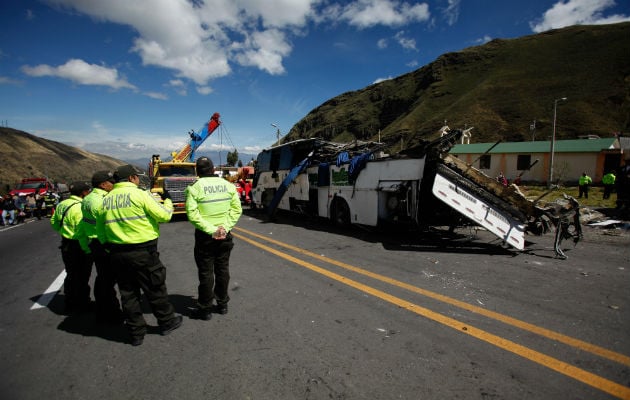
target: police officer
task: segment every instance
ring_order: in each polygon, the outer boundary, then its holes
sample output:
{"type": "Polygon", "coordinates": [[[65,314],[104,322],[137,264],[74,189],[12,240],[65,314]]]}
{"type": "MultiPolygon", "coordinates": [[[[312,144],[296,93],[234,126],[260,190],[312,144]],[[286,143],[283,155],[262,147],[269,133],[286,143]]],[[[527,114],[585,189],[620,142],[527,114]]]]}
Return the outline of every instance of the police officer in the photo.
{"type": "Polygon", "coordinates": [[[584,173],[580,176],[578,183],[579,189],[579,196],[577,197],[582,198],[583,194],[585,198],[588,199],[588,196],[589,188],[592,183],[592,179],[588,176],[586,172],[582,172],[584,173]]]}
{"type": "Polygon", "coordinates": [[[616,178],[615,174],[611,171],[610,171],[602,177],[602,183],[604,187],[603,199],[607,199],[611,197],[610,196],[614,187],[616,178]]]}
{"type": "Polygon", "coordinates": [[[113,189],[103,198],[103,206],[97,213],[97,234],[107,242],[106,246],[110,252],[110,262],[116,266],[118,283],[126,325],[131,337],[131,344],[137,346],[142,344],[147,328],[140,302],[140,289],[146,295],[154,315],[158,322],[162,335],[167,335],[182,325],[182,316],[175,313],[173,305],[169,302],[166,284],[166,267],[160,262],[158,250],[159,224],[171,220],[173,207],[168,191],[163,194],[163,205],[155,200],[150,193],[138,188],[140,171],[131,164],[118,167],[114,174],[115,183],[113,189]]]}
{"type": "Polygon", "coordinates": [[[86,237],[80,233],[79,226],[83,217],[81,210],[82,199],[90,193],[90,187],[88,182],[72,182],[69,187],[71,196],[57,205],[50,221],[53,229],[60,233],[62,238],[60,249],[66,272],[66,277],[64,281],[65,306],[67,312],[83,312],[89,310],[90,302],[90,289],[89,282],[92,265],[92,260],[86,237]]]}
{"type": "Polygon", "coordinates": [[[212,299],[216,299],[217,305],[216,309],[219,314],[224,314],[228,312],[229,259],[233,244],[231,230],[236,224],[242,213],[241,203],[235,185],[215,175],[212,161],[206,157],[200,157],[196,163],[197,173],[200,179],[186,189],[186,210],[188,218],[195,228],[195,239],[194,256],[198,271],[199,282],[198,291],[198,308],[192,312],[191,318],[206,320],[211,320],[212,299]]]}
{"type": "Polygon", "coordinates": [[[83,218],[81,224],[82,232],[87,238],[97,273],[94,283],[94,295],[96,302],[96,316],[98,321],[108,323],[122,323],[122,312],[115,288],[116,283],[115,272],[109,261],[109,256],[101,242],[97,237],[96,226],[96,217],[98,209],[102,207],[104,196],[113,189],[114,181],[112,171],[98,171],[93,174],[92,181],[93,190],[84,198],[81,207],[83,218]]]}

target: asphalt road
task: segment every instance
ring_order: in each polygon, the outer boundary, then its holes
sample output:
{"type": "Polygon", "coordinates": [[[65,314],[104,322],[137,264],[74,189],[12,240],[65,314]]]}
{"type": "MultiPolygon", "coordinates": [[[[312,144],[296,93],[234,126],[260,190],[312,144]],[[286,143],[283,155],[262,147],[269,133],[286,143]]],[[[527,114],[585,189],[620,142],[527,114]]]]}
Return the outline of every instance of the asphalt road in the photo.
{"type": "MultiPolygon", "coordinates": [[[[336,230],[320,220],[298,219],[282,215],[272,223],[247,210],[234,232],[235,246],[231,261],[230,314],[214,316],[210,322],[185,319],[183,326],[168,336],[159,336],[155,320],[147,307],[145,317],[153,327],[140,347],[129,346],[124,328],[98,325],[91,314],[63,315],[63,291],[57,294],[55,282],[63,271],[58,236],[49,226],[49,220],[33,221],[14,227],[0,227],[0,303],[3,311],[0,317],[0,397],[4,399],[409,399],[630,399],[630,236],[586,229],[584,242],[563,244],[568,260],[553,258],[552,236],[533,237],[525,253],[506,249],[487,232],[466,228],[449,237],[445,232],[417,233],[354,229],[336,230]]],[[[197,276],[193,258],[193,228],[184,218],[163,225],[159,252],[166,267],[169,296],[179,313],[187,314],[196,299],[197,276]]]]}

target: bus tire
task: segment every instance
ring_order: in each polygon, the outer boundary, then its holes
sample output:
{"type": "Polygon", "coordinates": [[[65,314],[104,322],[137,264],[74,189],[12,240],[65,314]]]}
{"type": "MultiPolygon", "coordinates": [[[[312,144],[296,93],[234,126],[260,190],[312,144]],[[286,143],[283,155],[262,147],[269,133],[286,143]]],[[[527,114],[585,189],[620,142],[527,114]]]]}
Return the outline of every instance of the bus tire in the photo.
{"type": "Polygon", "coordinates": [[[330,217],[333,224],[338,227],[348,227],[351,223],[351,219],[349,206],[347,205],[346,201],[341,198],[335,197],[331,206],[331,210],[330,217]]]}
{"type": "Polygon", "coordinates": [[[261,195],[261,203],[260,205],[263,210],[267,210],[273,199],[275,191],[273,190],[265,190],[261,195]]]}

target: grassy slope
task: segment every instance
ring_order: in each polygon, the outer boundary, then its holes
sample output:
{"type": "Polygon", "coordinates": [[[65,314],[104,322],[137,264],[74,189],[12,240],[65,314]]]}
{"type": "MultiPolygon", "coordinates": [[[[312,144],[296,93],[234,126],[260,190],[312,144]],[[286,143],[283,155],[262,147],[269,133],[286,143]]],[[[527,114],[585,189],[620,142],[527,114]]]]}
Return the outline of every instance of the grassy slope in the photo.
{"type": "Polygon", "coordinates": [[[495,40],[482,46],[472,47],[459,52],[445,54],[432,63],[413,72],[354,92],[345,93],[331,99],[312,111],[292,128],[285,141],[303,137],[320,137],[340,141],[356,139],[376,140],[380,128],[382,138],[398,147],[402,141],[404,147],[435,136],[445,120],[452,129],[474,126],[473,142],[493,142],[500,137],[510,141],[531,140],[530,124],[536,118],[538,139],[545,140],[551,133],[554,99],[566,96],[570,100],[561,104],[557,125],[559,138],[574,138],[584,134],[596,134],[608,138],[612,132],[630,132],[630,40],[630,23],[601,26],[577,26],[510,40],[495,40]]]}
{"type": "Polygon", "coordinates": [[[12,189],[14,184],[24,177],[48,177],[56,182],[70,182],[76,180],[89,180],[94,172],[101,169],[113,169],[118,166],[126,163],[107,156],[92,153],[54,141],[47,140],[24,132],[9,128],[0,128],[0,157],[2,161],[0,165],[0,193],[5,194],[8,184],[12,189]]]}

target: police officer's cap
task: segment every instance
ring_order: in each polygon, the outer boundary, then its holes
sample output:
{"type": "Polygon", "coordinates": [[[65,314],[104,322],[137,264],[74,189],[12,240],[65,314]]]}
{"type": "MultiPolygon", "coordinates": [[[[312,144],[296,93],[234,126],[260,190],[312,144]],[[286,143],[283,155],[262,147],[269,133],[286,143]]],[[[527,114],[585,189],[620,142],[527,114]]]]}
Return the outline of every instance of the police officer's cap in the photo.
{"type": "Polygon", "coordinates": [[[212,175],[214,171],[214,167],[213,163],[209,158],[204,156],[197,159],[196,163],[197,173],[200,176],[205,176],[212,175]]]}
{"type": "Polygon", "coordinates": [[[108,181],[114,183],[114,179],[113,174],[111,171],[107,171],[103,170],[103,171],[96,171],[92,177],[92,187],[96,187],[102,183],[108,181]]]}
{"type": "Polygon", "coordinates": [[[117,182],[124,181],[122,180],[127,180],[130,176],[139,175],[142,173],[138,168],[130,164],[129,164],[118,167],[114,173],[114,177],[117,182]]]}
{"type": "Polygon", "coordinates": [[[72,182],[69,186],[69,190],[72,195],[81,196],[85,191],[89,191],[91,188],[88,182],[82,181],[75,181],[77,182],[72,182]]]}

